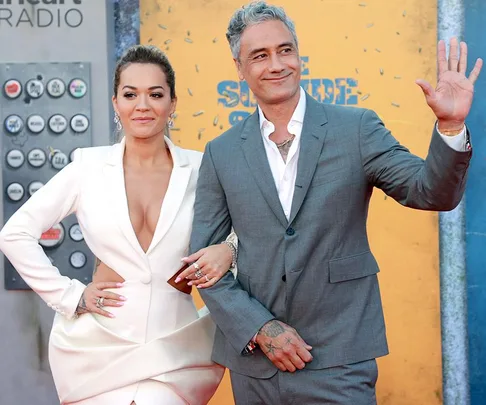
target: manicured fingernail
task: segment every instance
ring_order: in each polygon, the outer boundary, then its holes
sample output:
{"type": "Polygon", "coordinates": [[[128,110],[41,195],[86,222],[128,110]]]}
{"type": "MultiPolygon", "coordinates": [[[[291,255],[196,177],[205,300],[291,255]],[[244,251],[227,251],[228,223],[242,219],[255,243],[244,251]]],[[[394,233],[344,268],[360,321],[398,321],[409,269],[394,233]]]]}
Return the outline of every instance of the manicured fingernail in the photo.
{"type": "Polygon", "coordinates": [[[202,287],[201,285],[197,285],[198,290],[199,288],[203,288],[202,287]]]}
{"type": "Polygon", "coordinates": [[[126,303],[124,302],[118,302],[118,304],[117,302],[118,306],[122,306],[126,303]]]}
{"type": "Polygon", "coordinates": [[[187,285],[192,286],[193,284],[193,282],[191,281],[187,283],[189,284],[187,285]]]}
{"type": "Polygon", "coordinates": [[[109,316],[111,318],[115,318],[115,315],[114,315],[110,313],[109,316]]]}
{"type": "Polygon", "coordinates": [[[122,295],[119,296],[120,300],[126,301],[128,299],[124,296],[120,296],[122,295]]]}
{"type": "Polygon", "coordinates": [[[180,260],[183,262],[187,260],[187,257],[184,257],[180,260]]]}
{"type": "Polygon", "coordinates": [[[117,283],[116,285],[117,287],[121,287],[125,284],[123,283],[117,283]]]}
{"type": "Polygon", "coordinates": [[[175,280],[175,284],[176,283],[180,282],[181,278],[179,277],[178,276],[175,280]]]}

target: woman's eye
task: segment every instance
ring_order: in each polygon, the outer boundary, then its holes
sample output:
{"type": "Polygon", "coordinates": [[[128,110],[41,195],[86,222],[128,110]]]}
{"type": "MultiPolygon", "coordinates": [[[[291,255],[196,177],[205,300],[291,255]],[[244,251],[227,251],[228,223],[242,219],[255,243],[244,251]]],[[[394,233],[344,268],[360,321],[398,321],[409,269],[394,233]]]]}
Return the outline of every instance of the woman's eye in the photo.
{"type": "Polygon", "coordinates": [[[126,98],[131,98],[135,97],[135,94],[133,93],[125,93],[124,96],[126,98]]]}
{"type": "Polygon", "coordinates": [[[152,95],[150,96],[157,98],[161,98],[163,97],[162,93],[152,93],[152,95]]]}

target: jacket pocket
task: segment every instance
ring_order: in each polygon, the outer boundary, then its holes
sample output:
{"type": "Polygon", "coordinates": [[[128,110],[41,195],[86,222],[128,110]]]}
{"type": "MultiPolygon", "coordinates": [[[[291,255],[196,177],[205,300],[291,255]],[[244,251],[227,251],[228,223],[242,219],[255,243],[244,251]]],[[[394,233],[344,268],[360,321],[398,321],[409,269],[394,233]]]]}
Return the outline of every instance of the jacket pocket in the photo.
{"type": "Polygon", "coordinates": [[[329,283],[337,283],[357,279],[376,274],[379,272],[379,267],[373,255],[370,251],[367,251],[362,253],[342,258],[334,259],[329,262],[329,283]]]}

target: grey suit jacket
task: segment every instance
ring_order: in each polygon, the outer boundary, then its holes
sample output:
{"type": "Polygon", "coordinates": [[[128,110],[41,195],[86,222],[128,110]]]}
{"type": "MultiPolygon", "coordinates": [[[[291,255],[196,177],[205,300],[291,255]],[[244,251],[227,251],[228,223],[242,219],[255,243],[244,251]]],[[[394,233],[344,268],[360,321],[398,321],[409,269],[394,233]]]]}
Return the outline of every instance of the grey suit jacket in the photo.
{"type": "Polygon", "coordinates": [[[434,129],[428,156],[424,160],[412,154],[393,137],[373,111],[363,109],[320,104],[307,95],[307,106],[301,138],[297,177],[289,222],[285,217],[267,159],[260,130],[258,112],[207,144],[201,165],[197,189],[190,252],[224,240],[233,227],[239,239],[238,269],[236,281],[230,272],[214,286],[200,291],[218,326],[213,353],[213,360],[239,373],[259,378],[270,377],[278,370],[259,349],[252,355],[242,355],[242,351],[257,331],[269,320],[277,319],[294,327],[306,342],[312,346],[313,361],[305,367],[318,369],[357,362],[385,355],[388,351],[377,275],[379,269],[368,243],[366,224],[370,197],[375,186],[405,206],[426,210],[451,210],[459,203],[463,194],[471,152],[457,152],[451,149],[434,129]]]}

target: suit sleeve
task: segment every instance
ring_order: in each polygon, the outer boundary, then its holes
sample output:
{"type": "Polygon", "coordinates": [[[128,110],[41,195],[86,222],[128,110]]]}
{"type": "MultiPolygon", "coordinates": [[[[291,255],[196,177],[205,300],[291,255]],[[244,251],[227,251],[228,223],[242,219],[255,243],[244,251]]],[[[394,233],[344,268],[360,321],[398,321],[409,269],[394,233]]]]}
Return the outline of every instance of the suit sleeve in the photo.
{"type": "Polygon", "coordinates": [[[5,255],[28,285],[52,308],[69,319],[73,317],[81,296],[85,288],[84,284],[76,280],[61,275],[57,267],[53,265],[38,242],[43,232],[62,221],[65,217],[76,211],[81,173],[80,164],[80,152],[79,148],[74,155],[74,160],[64,168],[34,194],[11,217],[0,232],[0,249],[5,255]]]}
{"type": "Polygon", "coordinates": [[[435,127],[434,129],[428,154],[425,160],[413,154],[398,142],[385,127],[383,123],[373,111],[367,109],[361,117],[360,132],[360,149],[364,169],[371,184],[381,189],[388,195],[404,206],[425,210],[446,211],[454,209],[460,202],[465,189],[467,172],[472,151],[456,151],[446,144],[435,127]]]}
{"type": "MultiPolygon", "coordinates": [[[[259,302],[252,297],[243,289],[238,281],[230,271],[213,286],[199,291],[213,318],[230,343],[238,352],[242,352],[250,341],[263,325],[275,317],[259,302]]],[[[211,143],[208,142],[202,161],[199,173],[195,202],[193,227],[190,246],[190,251],[195,252],[200,249],[222,241],[230,234],[232,225],[224,191],[217,174],[211,152],[211,143]]]]}

